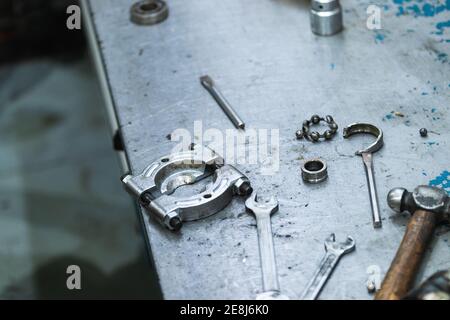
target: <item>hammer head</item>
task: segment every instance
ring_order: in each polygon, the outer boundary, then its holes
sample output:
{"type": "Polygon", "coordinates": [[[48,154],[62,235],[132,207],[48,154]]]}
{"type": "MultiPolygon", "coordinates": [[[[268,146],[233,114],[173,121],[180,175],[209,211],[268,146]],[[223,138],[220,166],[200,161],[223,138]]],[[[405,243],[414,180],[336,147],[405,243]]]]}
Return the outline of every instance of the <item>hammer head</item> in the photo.
{"type": "Polygon", "coordinates": [[[442,214],[445,219],[448,220],[450,213],[450,196],[443,189],[427,186],[418,186],[412,193],[403,188],[395,188],[390,191],[387,198],[387,201],[390,208],[397,212],[409,211],[412,215],[416,210],[423,210],[438,214],[442,214]]]}

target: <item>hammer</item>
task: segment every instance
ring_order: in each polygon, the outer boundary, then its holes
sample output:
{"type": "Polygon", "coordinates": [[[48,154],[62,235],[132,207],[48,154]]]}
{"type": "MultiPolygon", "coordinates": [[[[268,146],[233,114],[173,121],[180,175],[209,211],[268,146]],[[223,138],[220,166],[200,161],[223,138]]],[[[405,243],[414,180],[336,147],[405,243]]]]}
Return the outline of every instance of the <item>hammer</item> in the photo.
{"type": "Polygon", "coordinates": [[[390,191],[387,198],[388,205],[396,212],[401,212],[408,211],[412,215],[399,248],[384,279],[380,289],[375,296],[375,300],[398,300],[403,298],[408,292],[414,284],[415,276],[422,260],[428,244],[430,242],[436,226],[440,223],[449,221],[450,211],[450,197],[443,189],[427,186],[418,186],[412,193],[403,188],[395,188],[390,191]]]}

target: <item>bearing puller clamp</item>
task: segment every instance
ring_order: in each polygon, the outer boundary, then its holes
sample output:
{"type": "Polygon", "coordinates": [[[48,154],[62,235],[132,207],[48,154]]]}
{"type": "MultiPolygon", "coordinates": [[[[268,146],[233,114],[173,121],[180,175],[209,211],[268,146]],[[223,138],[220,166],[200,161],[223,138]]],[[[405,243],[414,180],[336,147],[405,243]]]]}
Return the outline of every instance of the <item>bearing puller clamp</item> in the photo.
{"type": "Polygon", "coordinates": [[[208,148],[195,146],[189,150],[171,154],[158,159],[144,169],[140,175],[126,175],[121,179],[127,191],[139,199],[139,203],[158,220],[168,228],[175,231],[180,229],[183,221],[191,221],[201,219],[213,215],[225,207],[231,200],[234,195],[249,195],[252,191],[249,179],[243,174],[231,165],[224,165],[224,159],[208,148]],[[202,192],[196,195],[182,198],[171,195],[181,185],[193,184],[210,175],[213,175],[213,182],[202,192]]]}

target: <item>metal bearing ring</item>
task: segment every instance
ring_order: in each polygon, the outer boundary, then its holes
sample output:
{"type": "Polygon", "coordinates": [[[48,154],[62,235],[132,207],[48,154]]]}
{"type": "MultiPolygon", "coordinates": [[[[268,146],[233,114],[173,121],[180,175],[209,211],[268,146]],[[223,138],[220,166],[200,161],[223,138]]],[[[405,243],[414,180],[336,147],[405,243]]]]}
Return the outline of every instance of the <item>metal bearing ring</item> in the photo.
{"type": "Polygon", "coordinates": [[[296,134],[297,139],[305,138],[313,142],[317,142],[322,138],[328,140],[332,138],[336,133],[338,129],[338,125],[337,125],[332,116],[328,115],[324,118],[317,115],[313,115],[310,120],[306,120],[303,122],[302,129],[297,131],[296,134]],[[321,134],[316,131],[310,132],[310,126],[318,124],[322,121],[327,123],[330,129],[321,134]]]}
{"type": "Polygon", "coordinates": [[[137,24],[142,25],[153,25],[159,23],[163,21],[168,17],[169,11],[167,6],[165,2],[161,0],[143,0],[137,2],[131,7],[130,12],[130,17],[131,21],[137,24]]]}
{"type": "Polygon", "coordinates": [[[307,161],[303,164],[303,165],[301,169],[302,173],[302,177],[305,182],[313,184],[319,183],[327,179],[328,175],[326,162],[320,159],[312,159],[307,161]]]}

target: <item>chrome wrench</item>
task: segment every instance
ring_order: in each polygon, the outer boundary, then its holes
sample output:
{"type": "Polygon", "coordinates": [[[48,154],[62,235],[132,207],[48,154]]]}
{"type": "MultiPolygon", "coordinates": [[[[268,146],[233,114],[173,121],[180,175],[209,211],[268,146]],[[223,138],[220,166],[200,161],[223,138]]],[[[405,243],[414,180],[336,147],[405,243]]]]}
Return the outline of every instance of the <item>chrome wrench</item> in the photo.
{"type": "Polygon", "coordinates": [[[259,241],[259,250],[262,272],[263,288],[263,292],[257,296],[257,300],[280,299],[289,299],[280,293],[275,256],[270,218],[272,214],[278,210],[278,202],[276,198],[272,197],[268,199],[258,201],[256,192],[253,192],[251,196],[246,200],[245,205],[248,211],[252,212],[256,219],[258,239],[259,241]]]}
{"type": "Polygon", "coordinates": [[[335,235],[333,232],[324,242],[326,253],[321,262],[318,269],[315,273],[312,279],[307,286],[306,290],[302,293],[302,300],[315,300],[318,296],[323,287],[332,273],[335,267],[339,261],[342,256],[354,250],[355,248],[355,242],[352,237],[348,236],[345,242],[339,243],[335,243],[335,235]]]}

